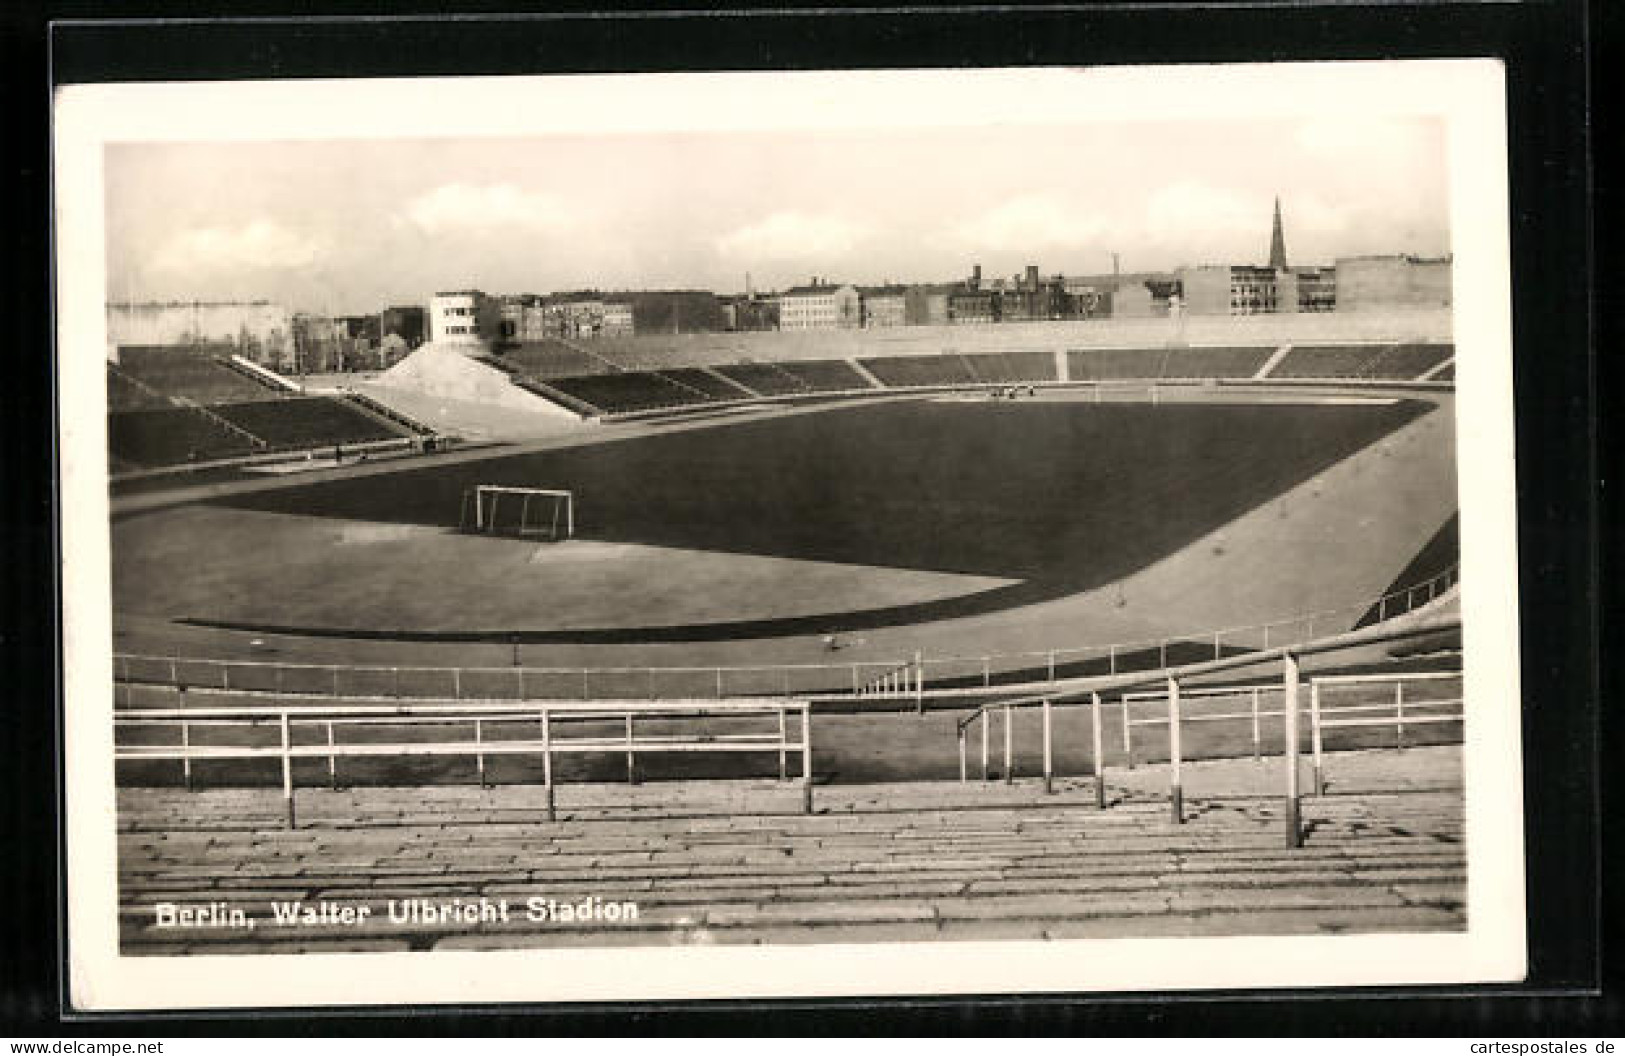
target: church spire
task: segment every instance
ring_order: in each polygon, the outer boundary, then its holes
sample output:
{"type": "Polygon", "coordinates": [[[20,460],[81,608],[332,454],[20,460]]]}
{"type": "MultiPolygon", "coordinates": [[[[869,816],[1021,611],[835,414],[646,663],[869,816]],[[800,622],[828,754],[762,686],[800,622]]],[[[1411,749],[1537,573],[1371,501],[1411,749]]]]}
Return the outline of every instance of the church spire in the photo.
{"type": "Polygon", "coordinates": [[[1275,199],[1273,225],[1270,250],[1269,266],[1275,269],[1285,269],[1287,265],[1280,201],[1278,195],[1275,199]]]}

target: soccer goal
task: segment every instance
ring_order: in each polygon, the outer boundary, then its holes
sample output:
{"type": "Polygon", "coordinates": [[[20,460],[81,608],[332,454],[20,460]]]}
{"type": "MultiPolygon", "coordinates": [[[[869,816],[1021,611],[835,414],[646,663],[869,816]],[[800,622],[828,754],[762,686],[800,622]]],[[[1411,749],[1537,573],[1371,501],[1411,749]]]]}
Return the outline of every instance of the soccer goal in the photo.
{"type": "Polygon", "coordinates": [[[461,530],[474,533],[512,535],[555,541],[573,537],[575,525],[573,491],[483,484],[464,491],[460,519],[461,530]]]}

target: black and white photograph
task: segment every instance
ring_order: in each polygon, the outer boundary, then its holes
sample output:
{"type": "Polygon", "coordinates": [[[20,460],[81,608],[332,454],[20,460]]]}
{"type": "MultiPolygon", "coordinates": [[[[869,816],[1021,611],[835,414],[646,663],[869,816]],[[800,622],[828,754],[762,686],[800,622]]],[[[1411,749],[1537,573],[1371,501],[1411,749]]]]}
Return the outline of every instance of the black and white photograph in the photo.
{"type": "Polygon", "coordinates": [[[85,1008],[831,996],[1512,982],[1525,972],[1512,390],[1502,69],[1482,60],[1216,66],[682,74],[80,86],[56,99],[58,377],[62,447],[68,919],[74,999],[85,1008]]]}

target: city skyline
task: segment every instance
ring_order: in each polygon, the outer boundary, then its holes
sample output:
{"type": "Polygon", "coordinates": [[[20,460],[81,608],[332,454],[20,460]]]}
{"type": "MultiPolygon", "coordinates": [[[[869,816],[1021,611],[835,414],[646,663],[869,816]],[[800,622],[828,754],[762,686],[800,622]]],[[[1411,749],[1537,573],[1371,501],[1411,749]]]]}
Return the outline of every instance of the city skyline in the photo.
{"type": "Polygon", "coordinates": [[[689,288],[728,292],[781,289],[821,277],[860,284],[943,281],[967,274],[974,263],[991,279],[1036,263],[1045,275],[1110,273],[1115,252],[1124,271],[1164,271],[1195,264],[1266,262],[1274,200],[1281,198],[1289,262],[1310,265],[1373,252],[1444,256],[1450,252],[1443,130],[1430,118],[1175,121],[840,131],[645,133],[494,138],[112,145],[106,159],[109,300],[273,300],[316,313],[363,314],[393,303],[417,303],[436,290],[475,287],[498,293],[689,288]]]}

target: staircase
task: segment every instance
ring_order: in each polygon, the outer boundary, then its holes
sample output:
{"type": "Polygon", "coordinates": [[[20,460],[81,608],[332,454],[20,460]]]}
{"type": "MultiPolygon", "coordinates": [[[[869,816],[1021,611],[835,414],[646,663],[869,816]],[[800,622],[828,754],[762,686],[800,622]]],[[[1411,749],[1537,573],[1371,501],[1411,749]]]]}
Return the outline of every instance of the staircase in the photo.
{"type": "MultiPolygon", "coordinates": [[[[1236,935],[1463,930],[1466,871],[1457,749],[1340,753],[1333,769],[1348,791],[1302,800],[1308,837],[1299,850],[1282,846],[1279,798],[1227,794],[1232,779],[1215,770],[1211,795],[1187,797],[1187,823],[1174,825],[1156,789],[1157,767],[1139,768],[1124,785],[1108,773],[1109,807],[1097,810],[1088,779],[1065,778],[1048,797],[1037,783],[919,783],[821,787],[814,816],[802,815],[798,784],[765,781],[560,785],[558,822],[542,821],[542,789],[531,785],[301,790],[301,829],[285,831],[280,798],[273,789],[122,789],[119,794],[119,898],[123,953],[486,949],[553,945],[896,941],[922,939],[1041,939],[1167,935],[1236,935]],[[222,904],[269,917],[269,901],[326,901],[369,910],[369,925],[181,929],[156,927],[152,906],[163,901],[222,904]],[[390,903],[483,898],[508,902],[510,919],[471,924],[389,919],[390,903]],[[572,924],[526,920],[526,899],[536,896],[636,903],[636,918],[572,924]]],[[[1278,767],[1247,760],[1216,764],[1274,785],[1278,767]]],[[[1208,772],[1187,765],[1187,786],[1199,791],[1208,772]]]]}

